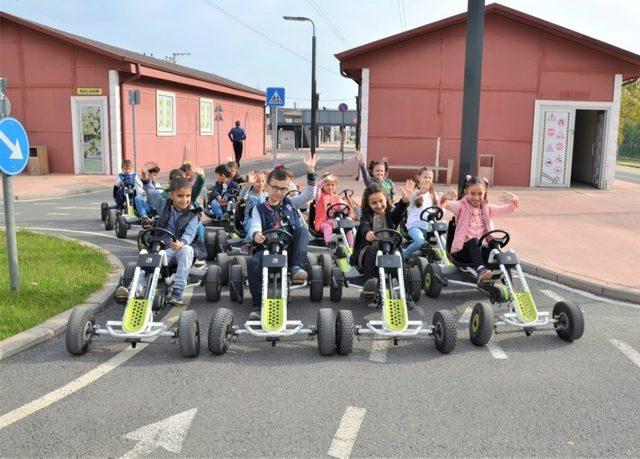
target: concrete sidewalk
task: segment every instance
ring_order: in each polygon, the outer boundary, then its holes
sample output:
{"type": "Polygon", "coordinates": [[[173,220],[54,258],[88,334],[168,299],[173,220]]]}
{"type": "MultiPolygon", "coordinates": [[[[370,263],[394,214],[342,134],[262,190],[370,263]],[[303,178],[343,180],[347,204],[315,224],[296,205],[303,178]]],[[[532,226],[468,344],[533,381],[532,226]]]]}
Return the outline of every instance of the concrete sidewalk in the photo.
{"type": "Polygon", "coordinates": [[[12,177],[12,189],[16,201],[22,201],[32,199],[40,199],[44,198],[65,196],[105,189],[110,189],[113,185],[115,176],[95,175],[52,174],[36,176],[24,174],[20,174],[12,177]]]}

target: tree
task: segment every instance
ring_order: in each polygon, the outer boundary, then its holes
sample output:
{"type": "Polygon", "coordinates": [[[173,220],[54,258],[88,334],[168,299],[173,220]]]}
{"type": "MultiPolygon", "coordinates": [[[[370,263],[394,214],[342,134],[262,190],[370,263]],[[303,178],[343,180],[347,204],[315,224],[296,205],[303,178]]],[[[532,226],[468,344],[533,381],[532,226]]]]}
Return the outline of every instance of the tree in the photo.
{"type": "Polygon", "coordinates": [[[640,136],[640,79],[636,79],[635,81],[622,87],[618,144],[622,144],[627,136],[637,137],[640,136]]]}

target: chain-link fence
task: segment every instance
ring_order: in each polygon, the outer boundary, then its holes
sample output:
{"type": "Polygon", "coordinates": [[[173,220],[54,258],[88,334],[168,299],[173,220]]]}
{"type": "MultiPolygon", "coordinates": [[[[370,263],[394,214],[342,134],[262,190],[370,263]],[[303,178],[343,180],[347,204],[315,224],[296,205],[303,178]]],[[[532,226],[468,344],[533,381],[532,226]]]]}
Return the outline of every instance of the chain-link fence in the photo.
{"type": "Polygon", "coordinates": [[[622,144],[618,146],[618,153],[617,155],[618,159],[629,159],[636,160],[640,161],[640,144],[622,144]]]}

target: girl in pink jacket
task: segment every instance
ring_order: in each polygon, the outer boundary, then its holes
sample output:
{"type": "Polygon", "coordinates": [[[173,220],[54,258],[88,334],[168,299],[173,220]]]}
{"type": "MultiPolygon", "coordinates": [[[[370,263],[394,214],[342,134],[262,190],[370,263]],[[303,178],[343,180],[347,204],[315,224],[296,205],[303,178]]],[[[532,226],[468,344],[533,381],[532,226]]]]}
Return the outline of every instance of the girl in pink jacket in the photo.
{"type": "Polygon", "coordinates": [[[519,201],[517,196],[508,192],[504,192],[499,195],[499,199],[504,205],[490,205],[487,198],[487,187],[488,183],[487,179],[467,175],[464,182],[462,194],[458,200],[454,200],[456,196],[455,190],[450,190],[441,197],[440,206],[449,210],[453,213],[456,220],[456,228],[451,249],[451,253],[458,261],[471,264],[476,270],[479,284],[491,280],[492,275],[491,271],[485,267],[490,251],[488,247],[478,245],[479,240],[484,233],[493,229],[492,217],[510,214],[519,208],[519,201]]]}

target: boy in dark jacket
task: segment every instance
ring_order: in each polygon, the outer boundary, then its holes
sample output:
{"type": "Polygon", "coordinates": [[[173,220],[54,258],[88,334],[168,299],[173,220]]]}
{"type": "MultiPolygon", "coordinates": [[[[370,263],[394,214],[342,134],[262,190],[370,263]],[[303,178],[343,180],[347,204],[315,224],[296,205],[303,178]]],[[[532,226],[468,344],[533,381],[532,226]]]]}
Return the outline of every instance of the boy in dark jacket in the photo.
{"type": "Polygon", "coordinates": [[[215,172],[218,177],[216,183],[210,188],[212,195],[210,203],[211,213],[214,218],[220,219],[227,210],[228,196],[235,192],[239,195],[240,187],[233,179],[233,174],[226,165],[220,165],[216,167],[215,172]]]}

